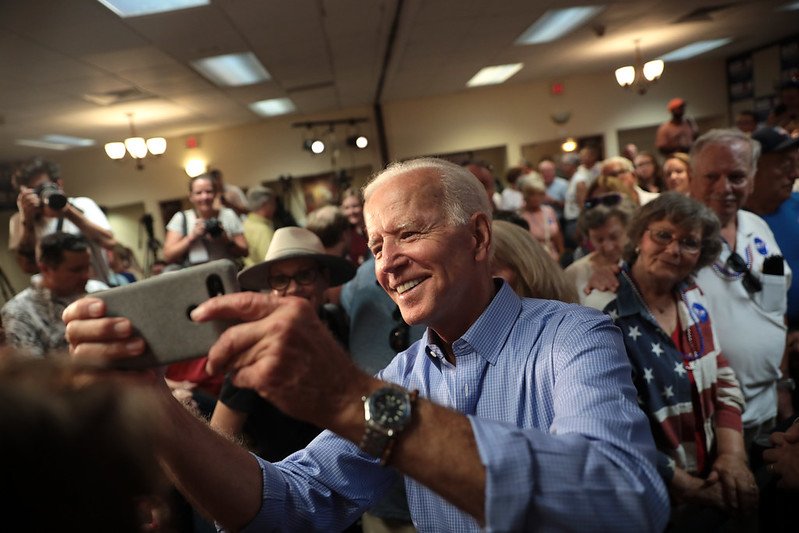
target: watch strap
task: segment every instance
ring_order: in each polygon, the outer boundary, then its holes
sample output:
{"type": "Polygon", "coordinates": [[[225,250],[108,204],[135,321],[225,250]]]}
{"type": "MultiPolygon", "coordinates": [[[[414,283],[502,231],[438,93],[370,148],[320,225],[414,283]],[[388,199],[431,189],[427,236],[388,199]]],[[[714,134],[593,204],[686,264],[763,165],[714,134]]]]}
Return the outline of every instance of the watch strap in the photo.
{"type": "MultiPolygon", "coordinates": [[[[364,433],[359,446],[362,450],[372,456],[380,458],[381,467],[389,464],[394,445],[399,434],[404,430],[407,425],[396,430],[391,430],[383,427],[371,420],[367,420],[364,433]]],[[[412,414],[419,392],[417,388],[411,391],[407,391],[410,408],[412,414]]]]}
{"type": "Polygon", "coordinates": [[[387,433],[384,429],[370,422],[367,421],[364,435],[361,442],[360,447],[363,451],[370,455],[381,458],[381,465],[385,465],[390,454],[390,450],[392,446],[393,440],[392,436],[387,433]]]}

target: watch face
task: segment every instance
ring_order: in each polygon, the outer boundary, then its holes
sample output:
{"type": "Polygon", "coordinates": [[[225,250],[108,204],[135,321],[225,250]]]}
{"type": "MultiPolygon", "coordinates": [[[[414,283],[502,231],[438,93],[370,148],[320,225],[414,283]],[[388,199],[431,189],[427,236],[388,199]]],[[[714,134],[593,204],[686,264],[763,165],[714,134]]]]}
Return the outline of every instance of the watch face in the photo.
{"type": "Polygon", "coordinates": [[[377,391],[370,398],[370,418],[377,424],[389,429],[401,429],[410,417],[410,404],[407,392],[391,388],[385,388],[377,391]]]}

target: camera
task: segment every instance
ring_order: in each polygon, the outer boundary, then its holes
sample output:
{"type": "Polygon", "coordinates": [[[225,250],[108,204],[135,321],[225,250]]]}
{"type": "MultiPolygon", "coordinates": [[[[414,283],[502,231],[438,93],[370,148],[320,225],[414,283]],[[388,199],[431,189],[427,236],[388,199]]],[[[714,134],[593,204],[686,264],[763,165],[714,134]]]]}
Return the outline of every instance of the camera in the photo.
{"type": "Polygon", "coordinates": [[[38,186],[35,190],[40,199],[42,204],[54,210],[60,210],[64,208],[67,202],[67,198],[56,184],[51,182],[45,182],[38,186]]]}
{"type": "Polygon", "coordinates": [[[220,236],[223,232],[223,228],[221,224],[217,218],[212,217],[204,221],[204,225],[206,233],[210,235],[212,238],[216,238],[220,236]]]}

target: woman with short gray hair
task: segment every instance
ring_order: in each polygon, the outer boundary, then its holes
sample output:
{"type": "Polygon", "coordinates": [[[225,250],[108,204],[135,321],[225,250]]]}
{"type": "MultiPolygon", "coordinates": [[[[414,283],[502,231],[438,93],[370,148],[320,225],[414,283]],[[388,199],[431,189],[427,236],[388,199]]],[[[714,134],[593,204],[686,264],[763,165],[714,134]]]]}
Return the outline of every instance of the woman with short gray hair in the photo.
{"type": "Polygon", "coordinates": [[[640,407],[647,413],[659,455],[657,465],[672,494],[673,511],[672,516],[675,527],[695,525],[697,508],[705,508],[721,524],[734,514],[753,510],[757,504],[758,490],[747,462],[743,439],[741,415],[744,402],[737,378],[721,351],[704,295],[692,278],[693,273],[712,262],[720,251],[719,223],[713,212],[695,200],[675,192],[666,192],[641,208],[631,220],[628,230],[629,241],[624,250],[625,265],[618,277],[619,287],[616,298],[604,308],[622,331],[625,347],[633,369],[633,381],[637,389],[640,407]]]}
{"type": "Polygon", "coordinates": [[[571,284],[575,287],[581,304],[602,309],[612,297],[606,297],[599,302],[594,302],[592,296],[585,293],[585,289],[596,269],[607,269],[617,272],[621,262],[623,249],[627,242],[627,225],[637,206],[630,199],[619,193],[612,193],[588,200],[578,219],[578,233],[588,239],[593,249],[590,253],[578,259],[566,268],[565,273],[571,284]]]}

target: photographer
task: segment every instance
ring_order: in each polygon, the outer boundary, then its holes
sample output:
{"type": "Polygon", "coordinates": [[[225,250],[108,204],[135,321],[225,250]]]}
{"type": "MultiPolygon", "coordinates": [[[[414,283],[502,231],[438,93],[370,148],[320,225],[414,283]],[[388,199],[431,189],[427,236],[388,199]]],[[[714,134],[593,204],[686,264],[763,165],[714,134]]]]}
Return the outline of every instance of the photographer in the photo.
{"type": "Polygon", "coordinates": [[[189,200],[194,208],[176,213],[166,226],[167,231],[163,251],[164,256],[167,261],[187,266],[224,258],[235,259],[246,256],[248,252],[248,247],[241,221],[233,210],[223,207],[216,209],[214,203],[219,193],[212,178],[208,173],[189,179],[189,200]]]}
{"type": "Polygon", "coordinates": [[[11,217],[9,231],[9,249],[16,252],[17,260],[24,272],[33,274],[38,272],[35,256],[36,246],[42,237],[57,231],[84,236],[89,242],[91,250],[91,260],[94,279],[109,283],[109,269],[105,254],[101,248],[111,249],[116,243],[108,219],[95,202],[89,198],[83,197],[67,198],[63,190],[57,165],[38,158],[24,165],[14,177],[14,185],[20,191],[17,200],[18,212],[11,217]]]}

